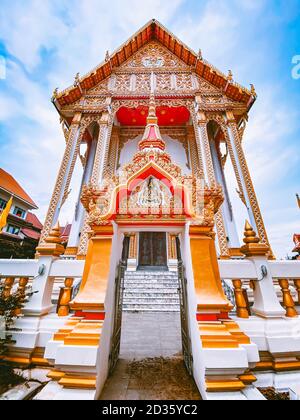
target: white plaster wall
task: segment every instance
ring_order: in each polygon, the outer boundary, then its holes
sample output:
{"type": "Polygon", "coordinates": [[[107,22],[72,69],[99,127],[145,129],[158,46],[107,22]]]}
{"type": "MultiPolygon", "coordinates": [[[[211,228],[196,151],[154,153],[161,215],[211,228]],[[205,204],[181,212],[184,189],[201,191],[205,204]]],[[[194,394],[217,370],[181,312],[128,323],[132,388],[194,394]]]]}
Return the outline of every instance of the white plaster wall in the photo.
{"type": "MultiPolygon", "coordinates": [[[[166,151],[170,156],[173,163],[178,165],[182,170],[183,174],[187,175],[191,173],[191,169],[188,168],[188,161],[185,149],[181,142],[168,136],[162,136],[166,144],[166,151]]],[[[138,150],[138,144],[141,140],[143,136],[139,136],[134,139],[128,141],[124,146],[121,152],[119,164],[121,167],[125,164],[130,163],[134,155],[138,150]]]]}
{"type": "Polygon", "coordinates": [[[119,163],[120,167],[121,167],[126,164],[130,163],[135,153],[137,153],[138,149],[138,144],[141,140],[143,136],[139,136],[134,139],[128,141],[124,146],[121,152],[120,157],[119,163]]]}

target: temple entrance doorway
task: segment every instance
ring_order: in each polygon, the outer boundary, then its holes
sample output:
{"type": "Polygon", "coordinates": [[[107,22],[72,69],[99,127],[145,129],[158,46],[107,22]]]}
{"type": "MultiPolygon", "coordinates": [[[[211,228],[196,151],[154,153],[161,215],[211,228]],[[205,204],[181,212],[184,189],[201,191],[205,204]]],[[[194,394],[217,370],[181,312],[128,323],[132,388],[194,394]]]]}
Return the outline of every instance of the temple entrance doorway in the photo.
{"type": "Polygon", "coordinates": [[[178,260],[178,271],[168,271],[167,264],[168,246],[166,232],[139,232],[139,243],[137,247],[140,259],[137,272],[128,271],[127,261],[130,254],[130,245],[126,236],[123,245],[122,261],[117,271],[116,282],[114,331],[110,359],[110,375],[101,396],[102,400],[158,399],[167,400],[174,399],[187,400],[200,399],[200,395],[193,378],[193,365],[188,320],[187,285],[181,256],[179,236],[176,241],[178,260]],[[142,245],[144,240],[147,246],[142,245]]]}
{"type": "Polygon", "coordinates": [[[141,232],[139,235],[139,259],[138,270],[142,271],[153,270],[160,270],[165,271],[168,269],[167,252],[167,242],[166,233],[162,232],[141,232]]]}

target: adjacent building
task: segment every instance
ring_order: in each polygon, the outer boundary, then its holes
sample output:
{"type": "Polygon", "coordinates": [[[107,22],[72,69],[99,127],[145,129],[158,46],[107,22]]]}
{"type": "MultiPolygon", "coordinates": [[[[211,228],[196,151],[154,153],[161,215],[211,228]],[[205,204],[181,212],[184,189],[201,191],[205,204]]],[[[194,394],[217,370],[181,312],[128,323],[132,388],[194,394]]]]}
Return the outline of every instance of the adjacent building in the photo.
{"type": "Polygon", "coordinates": [[[42,227],[41,223],[37,217],[32,211],[39,209],[36,204],[28,194],[21,186],[12,175],[0,168],[0,213],[4,210],[10,198],[13,197],[13,203],[8,218],[7,223],[0,235],[0,258],[33,258],[37,244],[39,240],[42,227]]]}
{"type": "Polygon", "coordinates": [[[294,253],[297,253],[296,259],[299,259],[300,261],[300,234],[295,234],[293,238],[294,244],[295,244],[295,248],[293,250],[294,253]]]}

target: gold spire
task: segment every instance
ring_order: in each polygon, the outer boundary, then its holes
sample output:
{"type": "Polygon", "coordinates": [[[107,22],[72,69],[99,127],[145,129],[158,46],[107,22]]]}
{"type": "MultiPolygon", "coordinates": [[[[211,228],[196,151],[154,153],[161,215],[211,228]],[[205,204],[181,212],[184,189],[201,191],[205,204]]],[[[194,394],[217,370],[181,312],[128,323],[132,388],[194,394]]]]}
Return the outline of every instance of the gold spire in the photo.
{"type": "Polygon", "coordinates": [[[54,89],[52,97],[53,101],[55,99],[57,99],[59,90],[58,87],[54,89]]]}
{"type": "Polygon", "coordinates": [[[74,84],[75,87],[79,85],[80,81],[80,74],[79,72],[75,75],[74,84]]]}
{"type": "Polygon", "coordinates": [[[151,91],[150,96],[149,107],[149,111],[147,119],[147,125],[152,124],[156,124],[158,123],[158,119],[156,115],[156,108],[155,95],[153,91],[151,91]]]}
{"type": "Polygon", "coordinates": [[[253,84],[249,85],[251,86],[251,93],[254,97],[258,97],[257,96],[256,90],[253,84]]]}
{"type": "Polygon", "coordinates": [[[299,194],[296,194],[297,201],[299,209],[300,209],[300,199],[299,194]]]}
{"type": "Polygon", "coordinates": [[[139,144],[139,150],[141,151],[149,149],[158,149],[164,151],[166,147],[161,135],[158,124],[158,119],[156,115],[156,108],[155,95],[153,90],[150,94],[149,106],[149,110],[147,120],[147,126],[146,126],[142,141],[139,144]]]}
{"type": "Polygon", "coordinates": [[[248,257],[259,256],[263,256],[268,254],[270,250],[270,248],[266,245],[262,243],[260,243],[260,240],[252,227],[248,221],[246,221],[245,226],[244,238],[243,242],[246,244],[241,248],[241,252],[248,257]]]}
{"type": "Polygon", "coordinates": [[[233,81],[233,74],[231,70],[229,70],[228,73],[227,80],[229,81],[233,81]]]}
{"type": "Polygon", "coordinates": [[[247,244],[256,244],[260,242],[260,241],[256,234],[254,230],[248,221],[246,221],[245,226],[244,239],[244,243],[247,244]]]}
{"type": "Polygon", "coordinates": [[[46,243],[59,244],[61,244],[62,243],[61,236],[60,226],[58,222],[51,230],[48,237],[45,240],[46,243]]]}
{"type": "Polygon", "coordinates": [[[51,230],[48,237],[45,239],[45,243],[41,245],[37,248],[37,253],[42,256],[46,256],[59,257],[59,256],[64,254],[65,250],[64,246],[62,244],[61,234],[61,230],[58,222],[51,230]]]}

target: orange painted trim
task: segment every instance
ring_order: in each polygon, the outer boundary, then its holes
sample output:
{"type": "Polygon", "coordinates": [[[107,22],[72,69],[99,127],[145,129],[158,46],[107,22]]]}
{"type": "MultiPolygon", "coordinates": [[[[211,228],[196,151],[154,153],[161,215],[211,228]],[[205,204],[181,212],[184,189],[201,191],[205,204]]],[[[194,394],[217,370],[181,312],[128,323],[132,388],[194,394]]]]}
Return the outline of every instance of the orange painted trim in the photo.
{"type": "Polygon", "coordinates": [[[106,313],[104,312],[96,313],[92,312],[88,312],[78,311],[75,313],[75,317],[79,317],[84,319],[85,320],[97,320],[104,321],[106,316],[106,313]]]}
{"type": "Polygon", "coordinates": [[[228,313],[209,314],[205,314],[199,313],[195,315],[198,322],[209,321],[216,321],[225,320],[229,320],[230,318],[228,313]]]}

